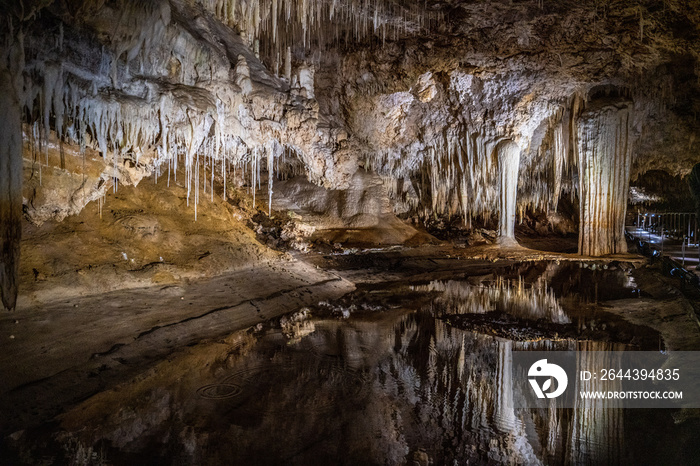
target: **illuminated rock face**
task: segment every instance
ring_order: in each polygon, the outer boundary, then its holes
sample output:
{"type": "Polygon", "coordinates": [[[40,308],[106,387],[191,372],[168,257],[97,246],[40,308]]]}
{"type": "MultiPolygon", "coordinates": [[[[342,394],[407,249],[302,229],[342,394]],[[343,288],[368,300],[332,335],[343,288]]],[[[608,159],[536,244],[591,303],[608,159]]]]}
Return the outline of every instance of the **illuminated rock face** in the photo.
{"type": "Polygon", "coordinates": [[[629,186],[629,178],[631,162],[631,146],[630,135],[631,103],[612,104],[604,102],[597,104],[592,104],[579,118],[577,126],[580,206],[579,254],[596,256],[627,252],[624,234],[624,224],[629,186]]]}

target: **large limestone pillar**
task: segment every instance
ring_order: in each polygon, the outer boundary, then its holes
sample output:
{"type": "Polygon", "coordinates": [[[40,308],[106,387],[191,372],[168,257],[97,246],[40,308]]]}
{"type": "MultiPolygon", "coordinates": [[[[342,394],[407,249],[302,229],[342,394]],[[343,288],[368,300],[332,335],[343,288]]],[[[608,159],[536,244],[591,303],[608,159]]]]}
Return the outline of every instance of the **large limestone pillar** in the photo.
{"type": "Polygon", "coordinates": [[[520,159],[520,147],[512,141],[508,140],[500,142],[497,148],[497,153],[499,169],[500,183],[500,193],[499,208],[500,212],[499,223],[499,233],[502,241],[515,243],[514,228],[516,217],[516,204],[518,184],[518,175],[520,159]]]}
{"type": "Polygon", "coordinates": [[[595,256],[626,252],[626,242],[624,236],[624,223],[626,211],[631,161],[631,148],[629,132],[631,112],[631,103],[604,101],[589,106],[580,117],[577,124],[577,143],[579,174],[580,222],[579,235],[579,254],[595,256]]]}

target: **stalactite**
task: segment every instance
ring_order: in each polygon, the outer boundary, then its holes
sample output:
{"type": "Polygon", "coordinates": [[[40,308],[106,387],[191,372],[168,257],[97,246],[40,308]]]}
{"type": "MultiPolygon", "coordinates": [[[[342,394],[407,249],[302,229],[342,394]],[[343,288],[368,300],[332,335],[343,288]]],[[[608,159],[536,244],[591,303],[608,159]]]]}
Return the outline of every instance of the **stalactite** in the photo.
{"type": "MultiPolygon", "coordinates": [[[[382,0],[371,2],[360,0],[339,1],[335,0],[252,0],[244,2],[233,0],[200,0],[203,6],[225,23],[243,32],[250,47],[260,44],[260,50],[265,52],[265,59],[272,69],[280,56],[288,56],[291,46],[301,46],[305,52],[314,47],[322,49],[324,44],[342,41],[358,42],[373,38],[383,39],[388,35],[396,39],[400,36],[431,30],[439,25],[445,19],[442,12],[429,9],[422,3],[409,4],[382,0]]],[[[285,77],[290,78],[285,65],[285,77]]]]}
{"type": "Polygon", "coordinates": [[[471,225],[471,220],[480,216],[489,217],[499,202],[500,186],[498,158],[494,153],[496,146],[495,136],[484,129],[482,132],[469,132],[456,127],[445,132],[442,137],[425,144],[422,157],[418,158],[418,164],[404,165],[405,160],[416,160],[415,156],[408,157],[392,151],[378,151],[368,156],[365,162],[366,167],[396,179],[417,179],[418,190],[408,183],[402,183],[402,192],[395,191],[398,186],[393,188],[393,197],[405,197],[411,208],[423,206],[423,216],[436,215],[454,216],[461,215],[465,223],[471,225]],[[405,196],[409,189],[413,189],[417,196],[405,196]]]}
{"type": "Polygon", "coordinates": [[[564,135],[564,124],[561,122],[555,126],[554,135],[553,160],[553,172],[552,176],[554,180],[552,203],[552,208],[556,210],[561,192],[562,186],[562,180],[567,161],[568,147],[567,141],[564,135]]]}

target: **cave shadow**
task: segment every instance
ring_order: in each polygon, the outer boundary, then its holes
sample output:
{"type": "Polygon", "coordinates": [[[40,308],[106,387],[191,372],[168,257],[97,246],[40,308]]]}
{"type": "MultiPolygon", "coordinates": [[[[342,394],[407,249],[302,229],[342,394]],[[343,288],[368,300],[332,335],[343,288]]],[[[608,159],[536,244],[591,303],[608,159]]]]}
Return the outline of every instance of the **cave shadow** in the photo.
{"type": "Polygon", "coordinates": [[[539,236],[532,236],[523,234],[518,232],[516,227],[516,240],[521,246],[532,250],[555,253],[564,253],[569,254],[578,252],[578,233],[572,233],[562,236],[557,235],[539,236]]]}

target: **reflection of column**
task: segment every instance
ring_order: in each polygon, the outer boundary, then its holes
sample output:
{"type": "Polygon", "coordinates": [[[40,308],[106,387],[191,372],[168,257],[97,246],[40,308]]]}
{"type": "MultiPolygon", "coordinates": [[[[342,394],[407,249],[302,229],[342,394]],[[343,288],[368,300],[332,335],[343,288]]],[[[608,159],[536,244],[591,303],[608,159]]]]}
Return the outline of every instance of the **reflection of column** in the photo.
{"type": "Polygon", "coordinates": [[[517,144],[511,141],[503,141],[498,145],[497,152],[500,175],[500,215],[499,228],[501,238],[508,240],[514,240],[514,227],[516,216],[516,203],[518,183],[518,175],[520,159],[520,149],[517,144]]]}
{"type": "Polygon", "coordinates": [[[579,254],[596,256],[614,253],[626,253],[626,242],[624,236],[624,224],[629,184],[629,176],[631,161],[631,151],[629,135],[631,104],[627,102],[614,105],[608,102],[603,104],[593,105],[584,112],[578,121],[578,149],[580,215],[579,254]]]}
{"type": "Polygon", "coordinates": [[[495,421],[497,428],[503,432],[507,432],[513,430],[515,426],[515,421],[513,397],[512,374],[512,340],[497,340],[498,356],[498,361],[496,375],[495,421]]]}
{"type": "MultiPolygon", "coordinates": [[[[571,444],[569,448],[572,463],[576,464],[601,463],[617,463],[618,457],[622,448],[623,434],[623,412],[621,408],[614,408],[617,404],[617,400],[594,400],[577,398],[572,425],[571,444]]],[[[601,368],[609,368],[620,367],[620,360],[612,360],[609,353],[616,350],[624,351],[624,345],[590,341],[583,344],[578,355],[578,373],[584,370],[592,372],[600,371],[601,368]]],[[[622,389],[620,380],[602,382],[596,379],[585,385],[591,390],[612,391],[622,389]]]]}

